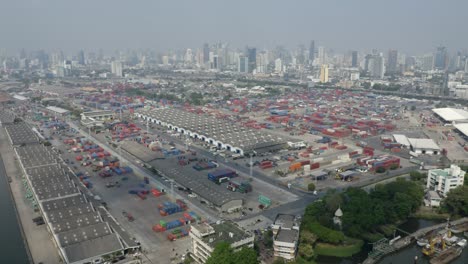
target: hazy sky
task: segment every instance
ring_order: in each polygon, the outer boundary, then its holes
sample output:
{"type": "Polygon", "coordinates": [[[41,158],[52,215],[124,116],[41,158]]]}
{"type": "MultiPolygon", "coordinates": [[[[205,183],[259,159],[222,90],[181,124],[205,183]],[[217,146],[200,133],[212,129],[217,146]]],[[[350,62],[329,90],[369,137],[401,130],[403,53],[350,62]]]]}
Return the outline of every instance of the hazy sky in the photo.
{"type": "Polygon", "coordinates": [[[131,48],[150,48],[162,51],[170,48],[201,47],[204,42],[228,41],[233,47],[255,46],[260,49],[283,45],[294,48],[299,44],[307,45],[313,38],[318,45],[341,51],[352,49],[360,50],[377,48],[385,51],[390,48],[396,48],[404,52],[421,53],[434,50],[435,46],[442,44],[448,47],[450,51],[468,48],[468,0],[279,0],[165,0],[0,0],[0,48],[15,51],[23,47],[27,49],[51,49],[60,48],[66,51],[103,48],[109,50],[131,48]]]}

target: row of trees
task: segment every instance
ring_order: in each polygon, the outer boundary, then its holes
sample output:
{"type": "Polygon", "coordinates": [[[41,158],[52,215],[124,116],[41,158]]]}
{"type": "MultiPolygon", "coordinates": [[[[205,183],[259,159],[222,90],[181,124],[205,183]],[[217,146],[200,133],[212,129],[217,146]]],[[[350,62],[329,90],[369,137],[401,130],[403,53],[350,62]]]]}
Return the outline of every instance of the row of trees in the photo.
{"type": "Polygon", "coordinates": [[[257,258],[257,252],[253,249],[245,247],[238,251],[234,251],[231,247],[229,243],[225,242],[220,242],[222,243],[217,244],[214,250],[209,258],[207,259],[206,264],[258,264],[259,262],[257,258]]]}

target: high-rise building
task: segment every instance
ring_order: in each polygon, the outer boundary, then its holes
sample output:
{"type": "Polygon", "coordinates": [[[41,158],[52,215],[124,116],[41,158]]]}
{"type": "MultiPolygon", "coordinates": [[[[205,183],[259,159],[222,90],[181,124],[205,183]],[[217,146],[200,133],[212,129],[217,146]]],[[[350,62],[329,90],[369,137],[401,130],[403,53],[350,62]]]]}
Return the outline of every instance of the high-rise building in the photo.
{"type": "Polygon", "coordinates": [[[434,58],[434,68],[438,70],[446,70],[448,66],[448,53],[446,47],[440,46],[442,47],[437,47],[437,49],[434,58]]]}
{"type": "Polygon", "coordinates": [[[323,83],[327,83],[329,82],[328,71],[329,73],[328,65],[326,64],[322,64],[320,74],[320,82],[323,83]]]}
{"type": "Polygon", "coordinates": [[[219,69],[220,67],[220,59],[218,55],[213,55],[210,68],[213,69],[219,69]]]}
{"type": "Polygon", "coordinates": [[[468,60],[466,57],[465,61],[465,65],[464,69],[465,73],[468,73],[468,60]]]}
{"type": "Polygon", "coordinates": [[[282,73],[283,71],[282,64],[282,60],[279,58],[275,60],[275,72],[278,73],[282,73]]]}
{"type": "Polygon", "coordinates": [[[249,69],[249,60],[247,56],[239,56],[238,65],[238,72],[245,73],[247,73],[249,69]]]}
{"type": "Polygon", "coordinates": [[[387,73],[393,74],[397,72],[398,70],[398,51],[394,49],[390,49],[388,53],[387,69],[387,73]]]}
{"type": "Polygon", "coordinates": [[[257,73],[265,73],[267,72],[268,58],[267,53],[264,51],[261,52],[257,54],[257,58],[256,65],[257,73]]]}
{"type": "Polygon", "coordinates": [[[312,65],[314,61],[315,57],[315,44],[314,40],[312,40],[309,47],[309,64],[312,65]]]}
{"type": "Polygon", "coordinates": [[[432,54],[428,54],[421,57],[420,66],[421,70],[426,71],[432,71],[434,68],[434,57],[432,54]]]}
{"type": "Polygon", "coordinates": [[[112,74],[116,76],[117,77],[121,77],[123,76],[122,63],[119,61],[113,61],[111,64],[111,70],[112,74]]]}
{"type": "Polygon", "coordinates": [[[381,53],[377,55],[370,55],[368,63],[368,69],[369,73],[372,78],[382,79],[384,77],[385,69],[384,58],[381,53]]]}
{"type": "Polygon", "coordinates": [[[206,42],[203,47],[203,61],[205,64],[209,62],[210,60],[210,49],[208,44],[206,42]]]}
{"type": "Polygon", "coordinates": [[[358,67],[358,52],[356,51],[352,51],[351,66],[355,68],[358,67]]]}
{"type": "Polygon", "coordinates": [[[248,72],[251,73],[255,70],[256,66],[256,48],[247,48],[247,53],[248,61],[249,65],[248,72]]]}
{"type": "Polygon", "coordinates": [[[318,47],[317,62],[317,64],[326,64],[327,60],[326,62],[326,55],[325,48],[323,47],[318,47]]]}
{"type": "Polygon", "coordinates": [[[85,65],[85,55],[83,50],[80,50],[78,54],[78,63],[81,65],[85,65]]]}
{"type": "Polygon", "coordinates": [[[188,63],[191,63],[192,62],[193,54],[191,49],[187,49],[185,55],[184,61],[188,63]]]}
{"type": "Polygon", "coordinates": [[[163,65],[169,65],[169,56],[165,55],[166,56],[162,56],[162,61],[163,65]]]}

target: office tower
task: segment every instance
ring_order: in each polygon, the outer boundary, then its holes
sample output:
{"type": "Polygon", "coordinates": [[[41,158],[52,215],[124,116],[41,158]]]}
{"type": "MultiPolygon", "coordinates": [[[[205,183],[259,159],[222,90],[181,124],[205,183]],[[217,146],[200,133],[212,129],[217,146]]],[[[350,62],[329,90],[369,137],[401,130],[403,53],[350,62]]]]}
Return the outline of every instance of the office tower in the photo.
{"type": "Polygon", "coordinates": [[[317,62],[319,64],[326,64],[326,57],[325,48],[323,47],[318,47],[317,62]]]}
{"type": "Polygon", "coordinates": [[[78,63],[81,65],[85,65],[85,55],[83,50],[80,50],[78,54],[78,63]]]}
{"type": "Polygon", "coordinates": [[[415,57],[406,57],[405,60],[405,70],[407,71],[412,70],[416,63],[416,61],[415,57]]]}
{"type": "Polygon", "coordinates": [[[283,70],[282,65],[282,60],[279,58],[275,60],[275,72],[278,73],[282,73],[283,70]]]}
{"type": "Polygon", "coordinates": [[[193,56],[192,51],[191,49],[187,49],[184,58],[185,56],[184,60],[185,62],[189,63],[193,62],[192,61],[193,56]]]}
{"type": "Polygon", "coordinates": [[[119,61],[113,61],[111,64],[111,71],[114,76],[118,77],[122,77],[123,75],[122,67],[122,63],[119,61]]]}
{"type": "Polygon", "coordinates": [[[448,66],[448,55],[446,47],[440,46],[442,47],[437,47],[437,49],[434,58],[434,68],[438,70],[446,70],[448,66]]]}
{"type": "Polygon", "coordinates": [[[309,64],[312,65],[314,61],[315,57],[315,43],[313,39],[310,44],[309,51],[309,64]]]}
{"type": "Polygon", "coordinates": [[[251,73],[255,70],[256,66],[256,48],[247,48],[247,53],[249,65],[248,72],[251,73]]]}
{"type": "Polygon", "coordinates": [[[421,70],[426,71],[432,71],[434,68],[434,56],[431,54],[426,54],[428,55],[424,55],[421,59],[421,63],[420,61],[421,66],[421,70]]]}
{"type": "Polygon", "coordinates": [[[397,72],[398,70],[398,51],[394,49],[390,49],[388,53],[387,69],[387,73],[393,74],[397,72]]]}
{"type": "Polygon", "coordinates": [[[210,60],[210,49],[208,44],[206,42],[203,47],[203,61],[205,64],[209,62],[210,60]]]}
{"type": "Polygon", "coordinates": [[[264,51],[263,51],[257,54],[257,63],[256,65],[257,73],[265,73],[267,72],[268,58],[267,53],[264,51]]]}
{"type": "Polygon", "coordinates": [[[245,73],[247,73],[249,69],[249,58],[246,56],[239,56],[238,63],[238,72],[245,73]]]}
{"type": "Polygon", "coordinates": [[[382,79],[384,76],[385,70],[384,57],[380,54],[378,55],[371,55],[368,62],[368,69],[369,73],[372,78],[382,79]]]}
{"type": "Polygon", "coordinates": [[[210,69],[215,69],[215,70],[220,68],[220,60],[218,55],[213,55],[211,59],[210,69]]]}
{"type": "Polygon", "coordinates": [[[465,60],[465,65],[464,69],[465,73],[468,73],[468,60],[466,57],[465,60]]]}
{"type": "Polygon", "coordinates": [[[165,65],[169,65],[169,56],[165,55],[166,56],[162,56],[162,64],[165,65]]]}
{"type": "Polygon", "coordinates": [[[326,64],[322,64],[320,74],[320,82],[323,83],[328,83],[329,79],[328,76],[329,68],[328,70],[328,65],[326,64]]]}
{"type": "Polygon", "coordinates": [[[352,51],[352,53],[351,66],[355,68],[358,67],[358,52],[356,51],[352,51]]]}

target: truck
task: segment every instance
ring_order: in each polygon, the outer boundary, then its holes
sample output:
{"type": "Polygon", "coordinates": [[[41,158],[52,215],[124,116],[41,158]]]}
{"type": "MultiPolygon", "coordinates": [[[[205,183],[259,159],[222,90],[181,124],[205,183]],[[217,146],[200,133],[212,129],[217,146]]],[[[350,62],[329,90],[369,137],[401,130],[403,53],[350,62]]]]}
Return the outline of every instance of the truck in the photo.
{"type": "Polygon", "coordinates": [[[331,138],[327,136],[323,136],[322,139],[317,140],[316,142],[318,143],[322,143],[324,144],[329,143],[331,142],[331,138]]]}

